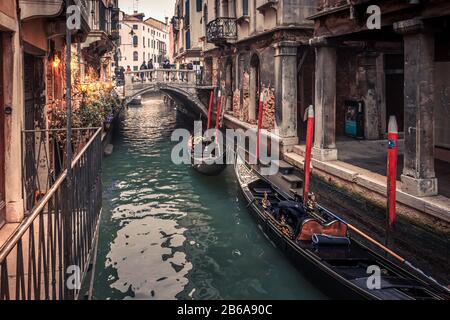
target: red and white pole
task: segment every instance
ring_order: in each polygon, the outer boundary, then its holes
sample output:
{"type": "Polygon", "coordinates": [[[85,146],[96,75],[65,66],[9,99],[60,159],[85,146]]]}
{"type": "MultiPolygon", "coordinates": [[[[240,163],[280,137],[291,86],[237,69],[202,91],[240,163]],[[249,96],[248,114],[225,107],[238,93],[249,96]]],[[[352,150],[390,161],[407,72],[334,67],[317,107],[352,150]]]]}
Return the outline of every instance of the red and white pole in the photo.
{"type": "Polygon", "coordinates": [[[214,90],[211,90],[209,102],[208,111],[207,125],[207,129],[211,128],[210,127],[211,114],[213,101],[214,95],[214,90]]]}
{"type": "Polygon", "coordinates": [[[308,200],[309,191],[310,175],[310,171],[311,155],[313,139],[314,125],[314,109],[312,105],[310,105],[305,112],[306,119],[307,123],[306,142],[305,158],[304,167],[304,176],[303,199],[303,203],[305,207],[308,200]]]}
{"type": "Polygon", "coordinates": [[[218,136],[219,124],[220,120],[221,98],[221,90],[218,90],[218,99],[217,104],[216,121],[216,139],[218,136]]]}
{"type": "Polygon", "coordinates": [[[259,161],[260,157],[260,140],[262,124],[263,113],[264,95],[261,91],[259,103],[258,117],[257,132],[257,137],[256,154],[256,158],[257,162],[259,161]]]}
{"type": "Polygon", "coordinates": [[[388,229],[393,229],[395,224],[396,216],[396,186],[397,166],[398,144],[398,128],[395,116],[390,116],[388,127],[388,149],[387,172],[387,204],[388,214],[386,235],[388,235],[388,229]]]}

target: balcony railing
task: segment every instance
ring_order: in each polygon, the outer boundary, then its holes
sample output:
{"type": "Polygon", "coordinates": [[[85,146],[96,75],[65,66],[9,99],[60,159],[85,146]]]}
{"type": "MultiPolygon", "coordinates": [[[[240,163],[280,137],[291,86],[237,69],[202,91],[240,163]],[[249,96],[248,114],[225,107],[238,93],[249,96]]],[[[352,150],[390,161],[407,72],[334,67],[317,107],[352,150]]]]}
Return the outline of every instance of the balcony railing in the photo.
{"type": "MultiPolygon", "coordinates": [[[[71,180],[68,171],[64,165],[49,188],[37,201],[26,217],[19,225],[12,235],[0,248],[0,300],[10,300],[73,299],[77,298],[80,292],[80,286],[88,269],[91,260],[96,237],[101,209],[102,186],[101,181],[101,160],[102,156],[101,135],[101,129],[89,129],[81,131],[92,132],[88,139],[79,144],[73,142],[73,148],[75,152],[74,159],[71,164],[71,180]]],[[[57,143],[56,148],[49,143],[45,149],[50,154],[60,152],[59,147],[63,148],[64,133],[59,131],[61,140],[57,143]]],[[[38,176],[41,173],[48,174],[44,167],[34,173],[38,176]]],[[[49,132],[39,131],[39,135],[43,136],[49,132]]]]}
{"type": "Polygon", "coordinates": [[[206,36],[207,42],[212,43],[218,44],[223,43],[227,43],[233,41],[237,39],[237,26],[235,18],[217,18],[207,24],[206,36]]]}

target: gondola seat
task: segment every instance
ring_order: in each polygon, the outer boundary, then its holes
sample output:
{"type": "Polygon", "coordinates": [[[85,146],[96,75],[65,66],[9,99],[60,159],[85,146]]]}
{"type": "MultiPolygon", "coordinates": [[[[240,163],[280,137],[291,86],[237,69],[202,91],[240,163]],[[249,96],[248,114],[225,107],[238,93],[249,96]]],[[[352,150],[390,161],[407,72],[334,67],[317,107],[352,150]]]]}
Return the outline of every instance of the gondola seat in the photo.
{"type": "Polygon", "coordinates": [[[308,219],[303,220],[297,238],[298,241],[312,241],[313,234],[323,234],[336,237],[347,237],[347,225],[337,220],[333,220],[327,223],[322,224],[315,219],[311,218],[306,218],[308,219]]]}

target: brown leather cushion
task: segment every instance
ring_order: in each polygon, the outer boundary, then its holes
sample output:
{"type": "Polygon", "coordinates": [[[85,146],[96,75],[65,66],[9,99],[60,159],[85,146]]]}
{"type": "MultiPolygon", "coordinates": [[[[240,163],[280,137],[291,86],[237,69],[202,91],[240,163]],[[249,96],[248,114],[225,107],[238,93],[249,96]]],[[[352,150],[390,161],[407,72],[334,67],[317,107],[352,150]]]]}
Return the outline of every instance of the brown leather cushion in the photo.
{"type": "Polygon", "coordinates": [[[337,220],[332,221],[324,225],[314,219],[307,219],[303,222],[299,233],[296,240],[303,241],[312,241],[312,234],[324,234],[339,237],[343,237],[347,236],[347,225],[337,220]]]}

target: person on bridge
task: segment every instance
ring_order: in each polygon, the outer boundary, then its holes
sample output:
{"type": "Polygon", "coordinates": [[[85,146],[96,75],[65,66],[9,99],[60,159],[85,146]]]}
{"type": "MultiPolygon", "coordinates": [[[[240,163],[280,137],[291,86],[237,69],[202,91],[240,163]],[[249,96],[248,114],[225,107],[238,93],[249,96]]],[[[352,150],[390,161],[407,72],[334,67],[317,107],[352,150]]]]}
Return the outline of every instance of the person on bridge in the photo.
{"type": "MultiPolygon", "coordinates": [[[[140,70],[147,70],[147,66],[145,62],[145,60],[140,67],[140,70]]],[[[143,72],[140,73],[141,81],[144,82],[145,77],[145,73],[143,72]]]]}
{"type": "MultiPolygon", "coordinates": [[[[170,69],[170,63],[168,59],[166,59],[163,63],[163,69],[170,69]]],[[[170,72],[168,70],[166,73],[166,80],[168,81],[170,76],[170,72]]]]}
{"type": "MultiPolygon", "coordinates": [[[[152,59],[150,59],[147,66],[149,70],[152,70],[154,69],[154,67],[152,59]]],[[[153,79],[153,72],[151,71],[149,73],[149,78],[151,82],[153,79]]]]}

